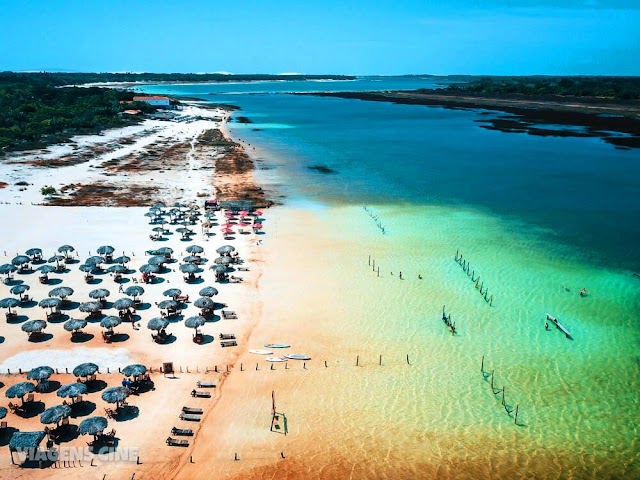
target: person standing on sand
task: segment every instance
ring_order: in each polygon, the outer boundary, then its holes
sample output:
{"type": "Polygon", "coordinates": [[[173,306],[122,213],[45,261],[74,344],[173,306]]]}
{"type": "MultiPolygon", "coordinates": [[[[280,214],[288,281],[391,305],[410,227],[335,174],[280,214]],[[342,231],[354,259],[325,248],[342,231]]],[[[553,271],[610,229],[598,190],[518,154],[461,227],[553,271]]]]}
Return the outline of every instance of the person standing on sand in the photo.
{"type": "Polygon", "coordinates": [[[399,275],[399,277],[402,281],[402,273],[400,270],[399,275]]]}

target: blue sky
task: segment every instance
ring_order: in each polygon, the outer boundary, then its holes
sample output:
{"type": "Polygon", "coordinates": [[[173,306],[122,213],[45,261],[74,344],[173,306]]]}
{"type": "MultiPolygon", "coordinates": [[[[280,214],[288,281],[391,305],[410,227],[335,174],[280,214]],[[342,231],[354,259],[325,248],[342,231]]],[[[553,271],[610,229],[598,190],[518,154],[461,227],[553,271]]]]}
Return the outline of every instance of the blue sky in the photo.
{"type": "Polygon", "coordinates": [[[640,0],[324,0],[236,0],[232,1],[212,0],[82,0],[0,0],[0,70],[139,71],[160,72],[309,73],[382,74],[549,74],[640,75],[640,0]]]}

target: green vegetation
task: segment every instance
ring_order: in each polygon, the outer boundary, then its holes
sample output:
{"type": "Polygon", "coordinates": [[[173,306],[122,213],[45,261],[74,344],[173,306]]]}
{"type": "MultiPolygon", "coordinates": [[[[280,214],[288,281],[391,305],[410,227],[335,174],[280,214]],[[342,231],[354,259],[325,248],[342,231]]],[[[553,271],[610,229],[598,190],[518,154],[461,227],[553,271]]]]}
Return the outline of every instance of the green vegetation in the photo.
{"type": "Polygon", "coordinates": [[[52,186],[45,186],[41,188],[41,194],[45,196],[51,195],[55,195],[57,193],[56,189],[52,186]]]}
{"type": "Polygon", "coordinates": [[[98,133],[106,129],[120,127],[137,123],[140,119],[117,114],[128,108],[139,109],[147,113],[156,109],[141,101],[134,104],[121,104],[120,101],[133,99],[134,93],[101,88],[57,87],[39,78],[24,74],[0,73],[0,146],[0,154],[7,151],[40,148],[50,144],[68,140],[71,136],[79,134],[98,133]]]}
{"type": "Polygon", "coordinates": [[[618,100],[633,100],[640,99],[640,77],[548,77],[486,77],[466,83],[455,84],[448,86],[446,90],[453,92],[487,94],[493,95],[498,94],[547,95],[553,95],[583,97],[597,97],[618,100]]]}

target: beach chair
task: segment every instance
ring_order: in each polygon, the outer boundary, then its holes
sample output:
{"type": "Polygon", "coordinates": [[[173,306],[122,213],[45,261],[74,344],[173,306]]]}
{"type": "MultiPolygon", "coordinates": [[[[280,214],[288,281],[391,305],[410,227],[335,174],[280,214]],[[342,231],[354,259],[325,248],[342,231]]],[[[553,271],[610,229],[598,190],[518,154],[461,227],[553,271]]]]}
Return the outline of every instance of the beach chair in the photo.
{"type": "Polygon", "coordinates": [[[189,295],[177,295],[175,298],[175,300],[179,302],[186,303],[189,301],[189,295]]]}
{"type": "Polygon", "coordinates": [[[216,382],[212,381],[198,381],[197,383],[197,387],[200,388],[216,388],[216,382]]]}
{"type": "Polygon", "coordinates": [[[15,413],[16,411],[20,410],[20,406],[12,403],[13,402],[9,402],[8,406],[11,411],[15,413]]]}
{"type": "Polygon", "coordinates": [[[195,414],[199,415],[203,414],[203,409],[194,407],[183,406],[182,411],[183,413],[188,414],[195,414]]]}
{"type": "Polygon", "coordinates": [[[172,446],[176,446],[187,447],[189,444],[187,440],[177,439],[171,438],[173,437],[168,437],[166,441],[167,445],[172,446]]]}
{"type": "Polygon", "coordinates": [[[1,421],[0,424],[0,430],[5,429],[9,426],[8,425],[6,421],[1,421]]]}
{"type": "Polygon", "coordinates": [[[249,271],[249,268],[247,267],[238,267],[237,270],[240,271],[249,271]]]}
{"type": "Polygon", "coordinates": [[[220,340],[232,340],[236,339],[236,338],[235,334],[225,334],[221,333],[219,336],[220,340]]]}
{"type": "Polygon", "coordinates": [[[114,429],[112,429],[111,432],[107,433],[106,435],[110,437],[115,438],[116,434],[116,430],[114,429]]]}
{"type": "Polygon", "coordinates": [[[178,428],[174,426],[171,431],[172,436],[173,435],[182,436],[193,436],[193,430],[191,429],[184,429],[178,428]]]}
{"type": "Polygon", "coordinates": [[[220,341],[221,347],[228,347],[237,346],[237,342],[234,340],[225,340],[227,341],[220,341]]]}
{"type": "Polygon", "coordinates": [[[198,422],[202,419],[200,415],[193,414],[189,414],[182,412],[179,417],[181,420],[190,421],[194,421],[198,422]]]}
{"type": "Polygon", "coordinates": [[[113,418],[116,414],[116,413],[113,409],[107,408],[105,408],[105,413],[108,418],[113,418]]]}
{"type": "Polygon", "coordinates": [[[88,376],[86,381],[88,382],[91,381],[95,381],[96,379],[96,374],[91,374],[93,375],[88,376]]]}
{"type": "Polygon", "coordinates": [[[236,315],[235,311],[227,310],[222,310],[222,315],[224,319],[237,319],[237,315],[236,315]]]}
{"type": "Polygon", "coordinates": [[[200,391],[194,389],[191,393],[192,397],[203,398],[211,398],[211,394],[210,392],[200,391]]]}
{"type": "Polygon", "coordinates": [[[62,419],[61,426],[64,426],[69,425],[69,418],[67,417],[62,419]]]}
{"type": "Polygon", "coordinates": [[[33,402],[34,400],[34,395],[33,393],[29,393],[26,398],[25,402],[33,402]]]}
{"type": "Polygon", "coordinates": [[[74,403],[81,403],[83,401],[83,397],[81,395],[78,395],[76,398],[75,396],[74,403]]]}

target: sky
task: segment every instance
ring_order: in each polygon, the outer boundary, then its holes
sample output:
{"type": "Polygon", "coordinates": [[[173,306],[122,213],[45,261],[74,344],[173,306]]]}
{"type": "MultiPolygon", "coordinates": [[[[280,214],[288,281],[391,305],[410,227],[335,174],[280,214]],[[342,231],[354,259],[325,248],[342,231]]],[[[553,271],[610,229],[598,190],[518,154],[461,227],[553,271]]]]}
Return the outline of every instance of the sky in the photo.
{"type": "Polygon", "coordinates": [[[536,74],[561,75],[640,75],[640,0],[216,0],[0,0],[0,70],[27,71],[33,70],[103,72],[192,72],[346,74],[360,75],[433,74],[521,75],[536,74]]]}

